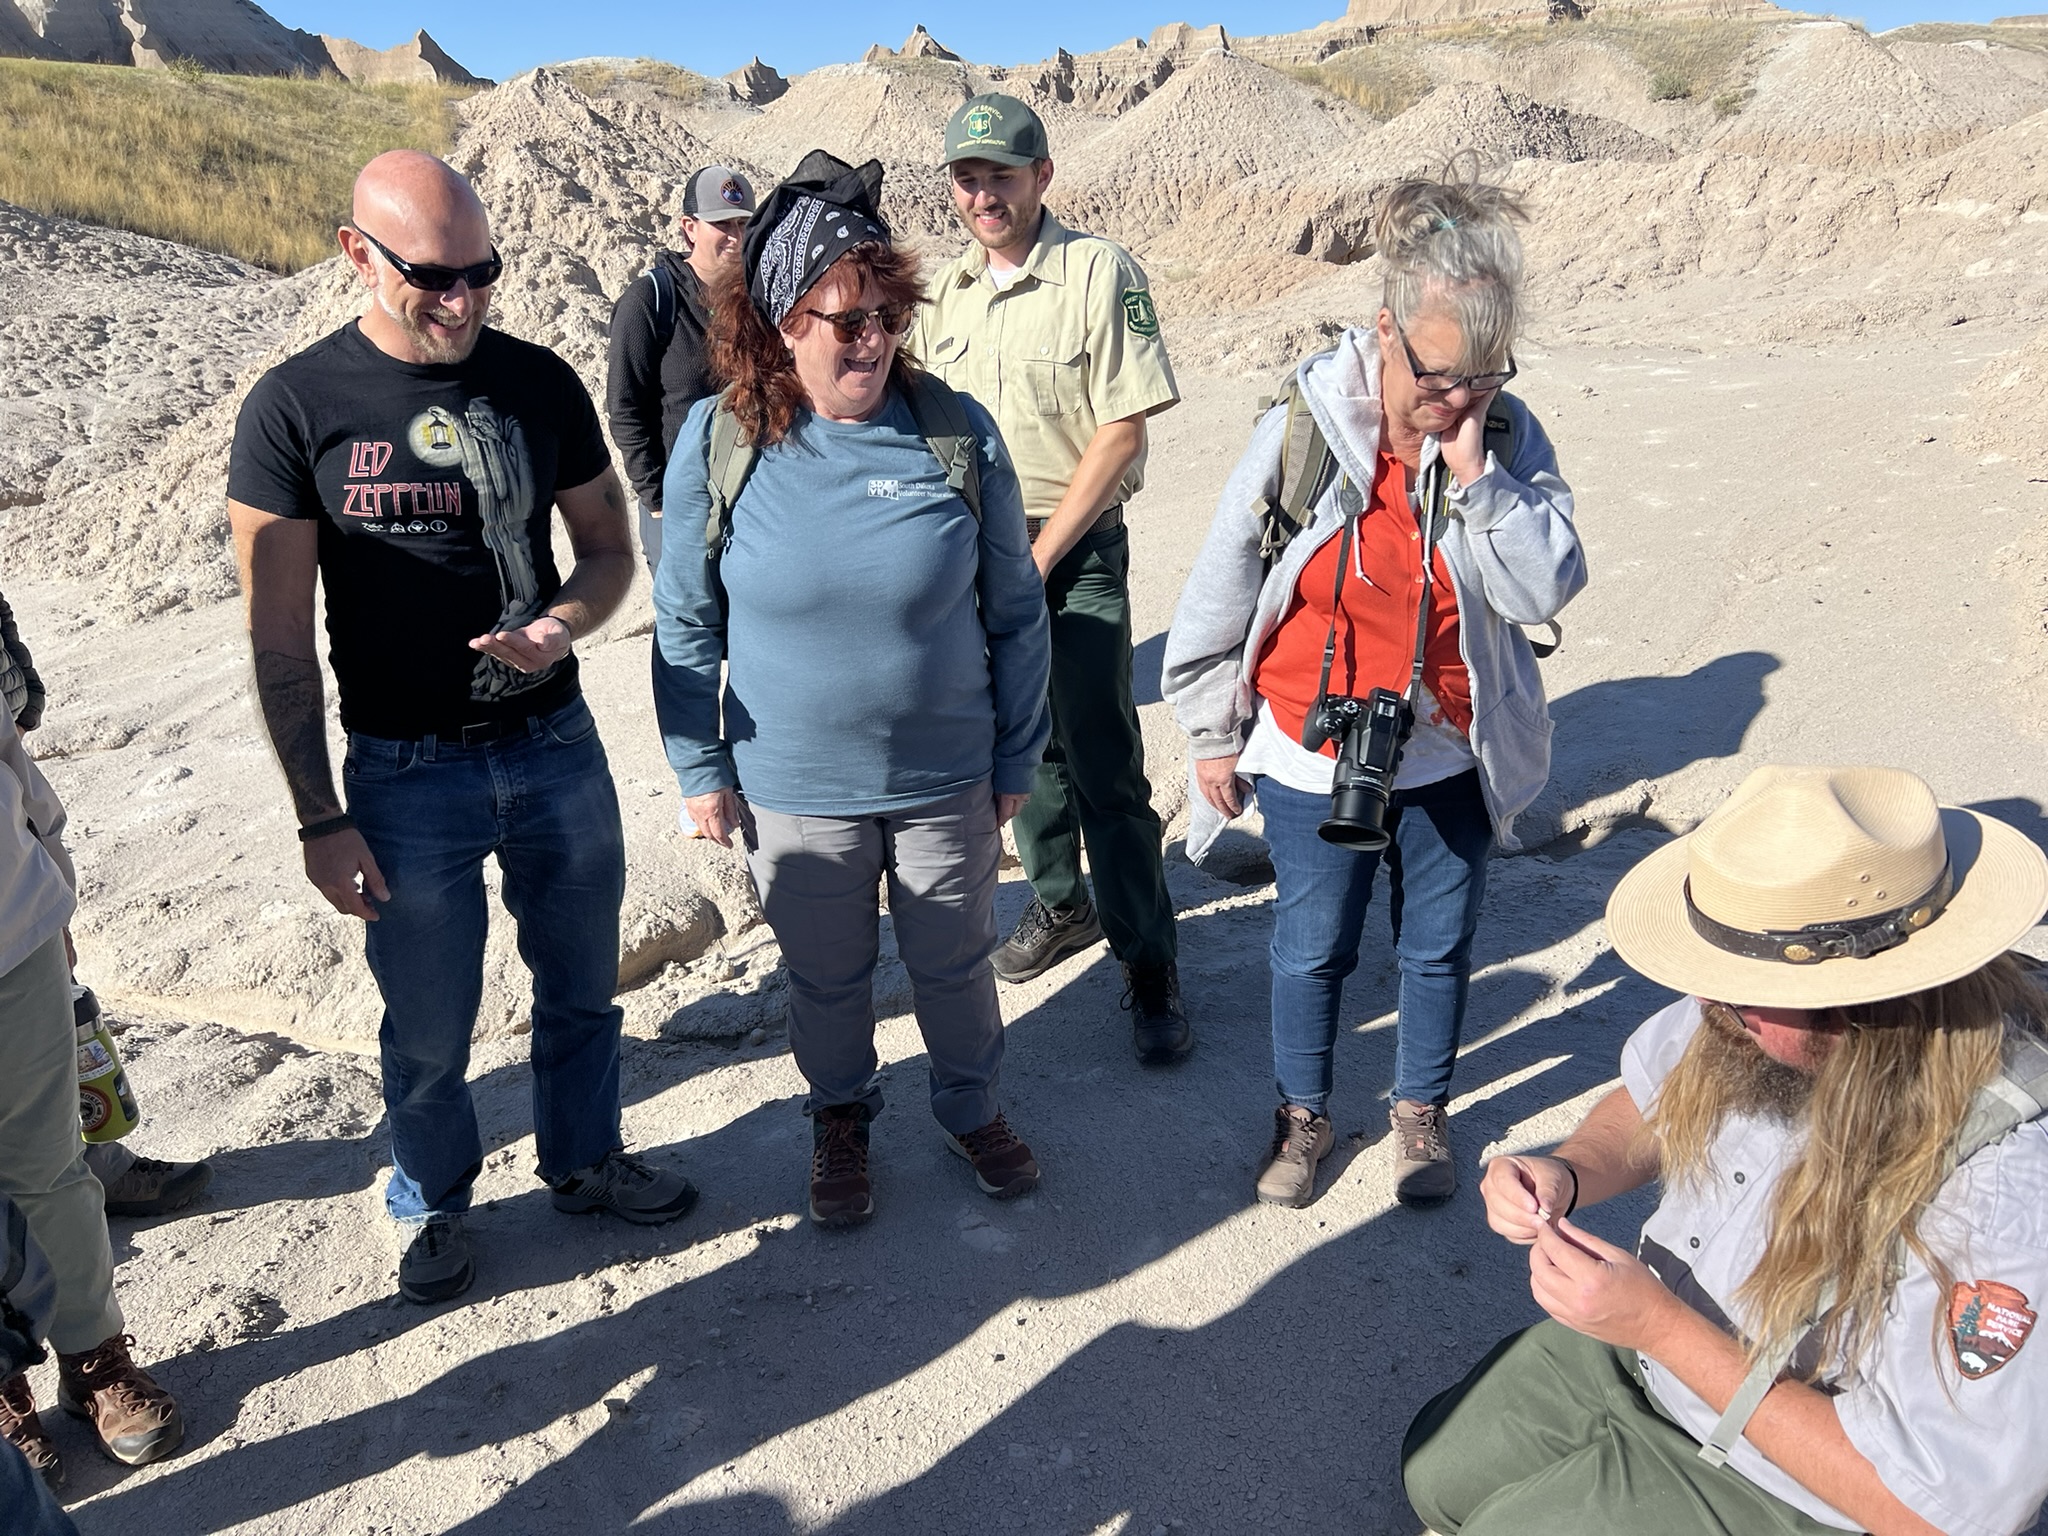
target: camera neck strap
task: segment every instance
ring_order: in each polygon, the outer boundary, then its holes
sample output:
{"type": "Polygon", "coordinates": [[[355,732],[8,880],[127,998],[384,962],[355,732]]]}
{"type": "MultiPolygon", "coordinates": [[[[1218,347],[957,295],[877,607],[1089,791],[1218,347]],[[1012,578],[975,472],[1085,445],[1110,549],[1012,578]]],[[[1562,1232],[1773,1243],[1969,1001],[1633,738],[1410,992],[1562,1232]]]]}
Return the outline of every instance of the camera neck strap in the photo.
{"type": "MultiPolygon", "coordinates": [[[[1433,591],[1433,566],[1438,535],[1446,508],[1448,493],[1446,469],[1440,457],[1425,470],[1418,520],[1422,580],[1410,677],[1404,696],[1412,708],[1418,705],[1422,688],[1433,591]]],[[[1338,620],[1347,569],[1351,561],[1357,519],[1365,512],[1365,499],[1347,475],[1341,477],[1337,488],[1344,520],[1332,597],[1331,618],[1316,697],[1327,697],[1337,639],[1338,620]]]]}

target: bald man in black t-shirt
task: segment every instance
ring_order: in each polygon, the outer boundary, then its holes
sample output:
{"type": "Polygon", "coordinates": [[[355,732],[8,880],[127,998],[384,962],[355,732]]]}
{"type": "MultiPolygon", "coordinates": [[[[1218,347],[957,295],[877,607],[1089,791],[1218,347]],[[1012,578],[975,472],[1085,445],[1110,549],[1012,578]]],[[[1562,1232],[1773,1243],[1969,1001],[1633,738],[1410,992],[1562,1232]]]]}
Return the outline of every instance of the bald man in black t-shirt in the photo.
{"type": "Polygon", "coordinates": [[[494,853],[533,981],[532,1052],[538,1169],[559,1208],[654,1224],[681,1216],[696,1199],[689,1183],[620,1149],[617,972],[624,847],[615,790],[578,678],[572,643],[608,618],[629,587],[633,562],[623,496],[586,389],[560,357],[483,324],[502,264],[475,191],[443,162],[414,151],[379,155],[362,172],[339,244],[372,298],[363,315],[271,370],[249,395],[238,422],[229,476],[229,509],[248,608],[259,702],[297,811],[308,876],[337,910],[366,920],[366,955],[386,1003],[379,1041],[394,1154],[386,1207],[410,1235],[399,1269],[400,1293],[422,1304],[460,1295],[474,1277],[463,1221],[483,1151],[465,1075],[481,987],[486,915],[483,860],[494,853]],[[348,744],[344,810],[329,765],[313,624],[315,577],[324,589],[330,652],[348,744]],[[564,580],[551,554],[551,508],[560,509],[576,559],[564,580]]]}

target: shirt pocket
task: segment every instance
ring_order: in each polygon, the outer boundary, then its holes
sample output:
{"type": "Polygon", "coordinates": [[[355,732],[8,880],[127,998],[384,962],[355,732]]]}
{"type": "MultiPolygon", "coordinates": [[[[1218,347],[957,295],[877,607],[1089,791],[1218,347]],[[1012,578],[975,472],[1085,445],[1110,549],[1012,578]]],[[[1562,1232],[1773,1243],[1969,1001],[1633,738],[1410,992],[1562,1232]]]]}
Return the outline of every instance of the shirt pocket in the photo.
{"type": "Polygon", "coordinates": [[[928,351],[918,359],[928,370],[943,375],[946,370],[963,362],[967,351],[965,337],[950,335],[937,338],[931,342],[928,351]]]}
{"type": "Polygon", "coordinates": [[[1087,356],[1084,336],[1078,329],[1053,335],[1027,351],[1024,361],[1029,388],[1026,395],[1032,410],[1039,416],[1053,418],[1075,415],[1085,409],[1087,356]]]}

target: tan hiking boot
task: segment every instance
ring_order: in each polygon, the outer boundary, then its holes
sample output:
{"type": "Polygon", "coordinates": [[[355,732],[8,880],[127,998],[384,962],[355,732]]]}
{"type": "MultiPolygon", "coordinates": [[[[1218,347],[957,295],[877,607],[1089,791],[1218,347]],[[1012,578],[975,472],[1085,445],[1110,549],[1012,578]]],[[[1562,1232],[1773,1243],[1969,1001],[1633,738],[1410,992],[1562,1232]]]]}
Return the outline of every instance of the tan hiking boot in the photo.
{"type": "Polygon", "coordinates": [[[61,1455],[41,1421],[34,1404],[32,1389],[26,1373],[21,1372],[0,1383],[0,1438],[14,1446],[51,1489],[60,1488],[65,1480],[61,1455]]]}
{"type": "Polygon", "coordinates": [[[114,1335],[92,1351],[76,1354],[59,1353],[59,1405],[68,1413],[91,1422],[103,1452],[128,1466],[144,1465],[171,1455],[182,1443],[184,1428],[176,1401],[133,1362],[129,1352],[135,1341],[131,1335],[114,1335]]]}
{"type": "Polygon", "coordinates": [[[1447,1136],[1447,1111],[1444,1106],[1419,1104],[1397,1099],[1389,1113],[1396,1144],[1394,1177],[1397,1200],[1412,1206],[1434,1205],[1451,1198],[1457,1186],[1456,1170],[1447,1136]]]}
{"type": "Polygon", "coordinates": [[[1334,1137],[1330,1120],[1300,1105],[1283,1104],[1275,1109],[1275,1125],[1269,1161],[1258,1177],[1257,1198],[1264,1203],[1300,1209],[1311,1201],[1318,1164],[1333,1149],[1334,1137]]]}
{"type": "Polygon", "coordinates": [[[987,1125],[963,1135],[947,1135],[947,1146],[972,1164],[979,1187],[984,1193],[995,1199],[1009,1199],[1026,1193],[1038,1184],[1040,1171],[1029,1148],[1008,1126],[999,1112],[987,1125]]]}

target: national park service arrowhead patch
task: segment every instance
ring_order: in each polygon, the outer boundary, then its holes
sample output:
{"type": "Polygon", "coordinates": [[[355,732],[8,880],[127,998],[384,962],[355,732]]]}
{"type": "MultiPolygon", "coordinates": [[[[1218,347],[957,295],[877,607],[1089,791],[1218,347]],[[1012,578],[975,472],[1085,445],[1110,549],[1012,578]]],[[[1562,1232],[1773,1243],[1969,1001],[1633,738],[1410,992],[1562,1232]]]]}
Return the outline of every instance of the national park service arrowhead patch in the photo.
{"type": "Polygon", "coordinates": [[[1148,290],[1134,288],[1123,291],[1121,302],[1128,328],[1135,334],[1147,338],[1156,337],[1160,331],[1155,307],[1148,290]]]}
{"type": "Polygon", "coordinates": [[[1977,1380],[1998,1370],[2018,1353],[2038,1319],[2023,1293],[2003,1283],[1982,1280],[1971,1283],[1958,1282],[1953,1285],[1948,1313],[1949,1335],[1958,1368],[1966,1379],[1977,1380]]]}

